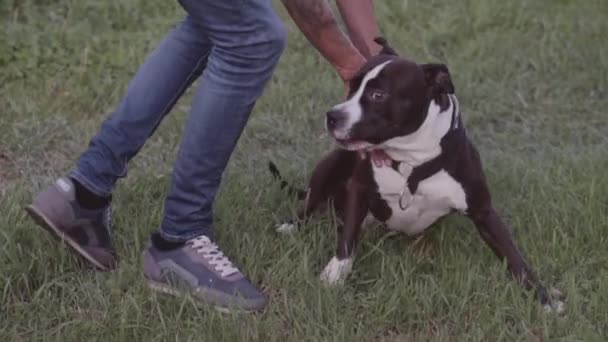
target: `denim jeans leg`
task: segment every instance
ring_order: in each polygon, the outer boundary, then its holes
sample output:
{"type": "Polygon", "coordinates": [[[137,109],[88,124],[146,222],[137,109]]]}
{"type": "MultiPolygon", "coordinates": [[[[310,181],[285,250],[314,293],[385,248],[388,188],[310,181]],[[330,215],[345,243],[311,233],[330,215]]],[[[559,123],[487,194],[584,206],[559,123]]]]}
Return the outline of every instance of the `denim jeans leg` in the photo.
{"type": "Polygon", "coordinates": [[[204,31],[189,15],[164,38],[156,49],[149,55],[132,80],[122,101],[112,115],[102,124],[99,132],[91,139],[88,149],[80,156],[75,169],[70,172],[69,176],[77,180],[97,195],[104,196],[111,194],[116,181],[127,174],[127,163],[138,152],[182,94],[201,73],[205,67],[211,48],[211,43],[206,36],[204,31]]]}
{"type": "Polygon", "coordinates": [[[207,67],[202,76],[186,124],[173,173],[169,192],[165,204],[161,233],[164,238],[176,241],[183,241],[202,234],[212,237],[212,210],[214,199],[226,166],[251,112],[272,74],[284,48],[286,33],[283,25],[268,0],[252,1],[181,0],[182,5],[195,20],[204,28],[213,45],[207,67]]]}

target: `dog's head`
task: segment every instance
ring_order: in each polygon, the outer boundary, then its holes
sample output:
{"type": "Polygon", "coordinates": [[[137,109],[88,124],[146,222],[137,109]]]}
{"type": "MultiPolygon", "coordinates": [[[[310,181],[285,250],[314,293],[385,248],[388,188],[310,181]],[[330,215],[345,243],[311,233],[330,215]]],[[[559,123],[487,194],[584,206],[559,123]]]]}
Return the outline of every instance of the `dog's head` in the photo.
{"type": "Polygon", "coordinates": [[[342,147],[351,150],[363,149],[380,144],[394,137],[406,136],[416,131],[424,121],[427,115],[432,100],[444,111],[449,105],[448,95],[455,92],[447,66],[440,64],[418,64],[398,56],[388,45],[384,45],[385,52],[371,58],[351,81],[349,94],[346,101],[335,106],[327,113],[326,124],[327,130],[342,147]]]}

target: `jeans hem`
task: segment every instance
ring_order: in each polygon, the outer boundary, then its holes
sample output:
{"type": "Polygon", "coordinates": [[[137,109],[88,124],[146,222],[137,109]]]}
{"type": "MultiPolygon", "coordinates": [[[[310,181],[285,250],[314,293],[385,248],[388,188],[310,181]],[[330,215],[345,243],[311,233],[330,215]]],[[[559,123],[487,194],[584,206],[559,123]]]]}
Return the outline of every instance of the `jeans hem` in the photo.
{"type": "Polygon", "coordinates": [[[160,231],[160,235],[165,239],[169,241],[176,242],[185,242],[196,237],[203,235],[208,237],[213,241],[213,234],[212,229],[208,228],[204,229],[200,229],[195,231],[190,231],[186,234],[179,234],[179,235],[171,233],[167,233],[165,229],[161,227],[160,231]]]}
{"type": "Polygon", "coordinates": [[[82,173],[76,169],[69,172],[68,177],[69,177],[77,181],[82,185],[88,190],[94,194],[101,197],[108,197],[112,195],[112,191],[105,191],[91,181],[82,173]]]}

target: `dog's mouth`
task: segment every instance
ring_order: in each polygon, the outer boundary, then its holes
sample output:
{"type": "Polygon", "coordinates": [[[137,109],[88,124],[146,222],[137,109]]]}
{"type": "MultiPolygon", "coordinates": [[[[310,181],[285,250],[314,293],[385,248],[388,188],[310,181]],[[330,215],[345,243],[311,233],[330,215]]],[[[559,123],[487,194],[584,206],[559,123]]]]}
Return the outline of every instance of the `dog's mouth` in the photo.
{"type": "Polygon", "coordinates": [[[357,139],[357,137],[353,137],[350,131],[348,131],[337,129],[328,130],[329,134],[338,145],[342,148],[347,150],[354,151],[366,150],[371,148],[375,145],[373,144],[361,139],[357,139]]]}
{"type": "Polygon", "coordinates": [[[334,137],[334,139],[339,146],[347,150],[354,151],[365,150],[369,149],[374,146],[370,143],[369,142],[356,140],[346,139],[341,139],[334,137]]]}

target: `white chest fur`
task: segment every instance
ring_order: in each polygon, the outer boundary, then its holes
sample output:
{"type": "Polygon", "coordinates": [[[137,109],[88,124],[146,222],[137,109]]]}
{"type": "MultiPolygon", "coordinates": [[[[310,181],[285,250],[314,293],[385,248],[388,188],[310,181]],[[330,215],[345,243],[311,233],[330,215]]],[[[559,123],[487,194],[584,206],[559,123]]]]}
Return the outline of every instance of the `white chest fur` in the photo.
{"type": "Polygon", "coordinates": [[[465,191],[460,184],[443,169],[420,182],[415,193],[411,194],[406,186],[406,180],[412,170],[406,164],[402,163],[398,172],[390,167],[373,167],[374,176],[381,197],[385,200],[392,211],[391,217],[385,222],[389,229],[401,231],[409,235],[420,233],[431,225],[438,219],[454,210],[465,212],[467,208],[465,191]]]}

